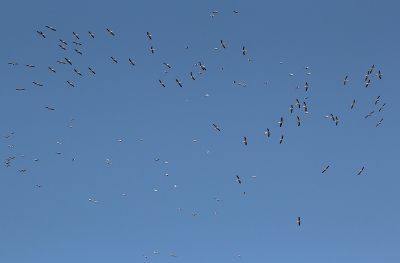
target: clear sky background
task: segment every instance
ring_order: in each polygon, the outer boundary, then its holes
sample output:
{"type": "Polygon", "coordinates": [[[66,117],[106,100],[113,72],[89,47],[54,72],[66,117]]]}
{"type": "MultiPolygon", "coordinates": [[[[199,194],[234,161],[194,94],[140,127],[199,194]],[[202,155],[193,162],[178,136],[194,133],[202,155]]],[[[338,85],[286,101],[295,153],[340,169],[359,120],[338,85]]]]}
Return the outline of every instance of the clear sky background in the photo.
{"type": "Polygon", "coordinates": [[[400,36],[398,32],[400,4],[394,1],[379,3],[375,1],[62,1],[3,1],[0,10],[1,145],[0,156],[6,164],[0,168],[0,262],[333,262],[396,262],[400,260],[399,139],[398,135],[400,36]],[[369,77],[370,85],[366,88],[365,74],[373,64],[375,68],[369,77]],[[308,113],[296,107],[296,100],[307,103],[308,113]],[[338,125],[325,115],[338,116],[338,125]],[[71,59],[72,65],[56,62],[71,59]],[[302,222],[300,228],[295,221],[300,215],[302,222]],[[200,62],[206,67],[204,71],[196,64],[200,62]],[[269,138],[264,133],[268,127],[271,133],[269,138]],[[56,31],[47,30],[46,25],[54,27],[56,31]],[[278,123],[282,116],[284,121],[281,128],[278,123]],[[241,54],[244,45],[248,53],[241,54]],[[297,127],[297,115],[302,121],[297,127]],[[381,70],[382,79],[375,75],[381,70]],[[43,31],[45,39],[36,32],[43,31]],[[294,104],[293,114],[288,108],[294,104]]]}

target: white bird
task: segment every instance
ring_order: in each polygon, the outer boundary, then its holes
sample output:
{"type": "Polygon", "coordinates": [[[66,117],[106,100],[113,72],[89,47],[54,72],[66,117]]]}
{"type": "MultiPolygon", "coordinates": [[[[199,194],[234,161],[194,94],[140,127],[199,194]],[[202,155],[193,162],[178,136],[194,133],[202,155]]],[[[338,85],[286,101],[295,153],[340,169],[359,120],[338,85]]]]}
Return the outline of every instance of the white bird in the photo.
{"type": "Polygon", "coordinates": [[[74,87],[73,83],[72,83],[69,81],[66,82],[71,86],[74,87]]]}
{"type": "Polygon", "coordinates": [[[131,65],[135,66],[134,60],[133,62],[129,57],[129,61],[131,65]]]}
{"type": "Polygon", "coordinates": [[[269,137],[270,137],[270,131],[267,127],[265,134],[266,135],[269,137]]]}
{"type": "Polygon", "coordinates": [[[150,49],[152,54],[153,52],[154,54],[155,50],[152,45],[150,49]]]}
{"type": "Polygon", "coordinates": [[[74,43],[76,45],[83,45],[79,42],[74,41],[71,43],[74,43]]]}
{"type": "Polygon", "coordinates": [[[46,38],[45,34],[41,31],[38,31],[36,32],[44,38],[46,38]]]}
{"type": "Polygon", "coordinates": [[[359,171],[358,174],[359,175],[363,172],[364,168],[363,166],[359,171]]]}
{"type": "Polygon", "coordinates": [[[296,221],[299,227],[301,224],[301,220],[299,216],[297,220],[298,221],[296,221]]]}
{"type": "Polygon", "coordinates": [[[90,31],[89,30],[89,35],[93,38],[94,38],[94,34],[90,31]]]}
{"type": "Polygon", "coordinates": [[[147,37],[151,40],[152,40],[152,36],[148,31],[147,33],[147,37]]]}
{"type": "Polygon", "coordinates": [[[36,66],[30,64],[26,64],[27,67],[32,68],[36,66]]]}
{"type": "Polygon", "coordinates": [[[46,28],[50,29],[48,30],[56,31],[56,29],[50,26],[47,26],[46,24],[46,28]]]}
{"type": "Polygon", "coordinates": [[[113,37],[114,35],[113,31],[107,28],[108,33],[110,33],[113,37]]]}
{"type": "Polygon", "coordinates": [[[48,66],[49,70],[50,70],[55,73],[57,72],[53,69],[54,68],[49,67],[48,66]]]}
{"type": "Polygon", "coordinates": [[[163,63],[166,67],[171,68],[171,67],[168,63],[164,62],[163,63]]]}
{"type": "Polygon", "coordinates": [[[38,86],[43,86],[43,85],[39,83],[34,81],[33,83],[38,86]]]}
{"type": "Polygon", "coordinates": [[[279,141],[280,145],[282,143],[284,138],[283,135],[282,135],[279,141]]]}
{"type": "Polygon", "coordinates": [[[165,87],[165,84],[159,79],[160,85],[164,87],[165,87]]]}
{"type": "Polygon", "coordinates": [[[80,50],[76,49],[74,49],[76,53],[80,54],[81,56],[82,54],[82,52],[80,50]]]}
{"type": "Polygon", "coordinates": [[[351,104],[351,110],[353,108],[355,104],[355,100],[353,100],[353,102],[351,104]]]}
{"type": "Polygon", "coordinates": [[[344,86],[348,81],[348,76],[346,76],[344,80],[344,86]]]}
{"type": "Polygon", "coordinates": [[[226,48],[225,43],[221,40],[220,42],[222,47],[225,48],[226,48]]]}
{"type": "Polygon", "coordinates": [[[65,58],[66,62],[70,64],[71,66],[72,64],[71,60],[67,59],[69,58],[65,58]]]}
{"type": "Polygon", "coordinates": [[[92,68],[88,67],[89,71],[94,74],[96,74],[94,70],[92,68]]]}
{"type": "Polygon", "coordinates": [[[192,72],[190,72],[190,75],[193,80],[195,80],[195,78],[192,72]]]}
{"type": "Polygon", "coordinates": [[[379,112],[384,109],[385,105],[387,104],[385,102],[380,108],[378,112],[379,112]]]}
{"type": "Polygon", "coordinates": [[[75,73],[81,76],[83,75],[78,71],[79,70],[74,69],[75,73]]]}
{"type": "Polygon", "coordinates": [[[329,168],[329,165],[323,169],[322,173],[326,172],[329,168]]]}
{"type": "Polygon", "coordinates": [[[380,124],[382,124],[383,119],[381,119],[376,125],[377,128],[380,124]]]}
{"type": "Polygon", "coordinates": [[[115,63],[119,63],[118,62],[115,58],[111,56],[111,58],[115,63]]]}
{"type": "Polygon", "coordinates": [[[245,48],[245,46],[243,46],[242,51],[243,55],[245,55],[247,51],[245,48]]]}
{"type": "Polygon", "coordinates": [[[182,84],[177,78],[176,80],[177,84],[182,88],[182,84]]]}
{"type": "Polygon", "coordinates": [[[280,127],[282,127],[283,121],[283,117],[281,117],[279,122],[278,122],[280,127]]]}
{"type": "Polygon", "coordinates": [[[79,38],[78,33],[77,35],[74,31],[73,34],[78,40],[79,38]]]}

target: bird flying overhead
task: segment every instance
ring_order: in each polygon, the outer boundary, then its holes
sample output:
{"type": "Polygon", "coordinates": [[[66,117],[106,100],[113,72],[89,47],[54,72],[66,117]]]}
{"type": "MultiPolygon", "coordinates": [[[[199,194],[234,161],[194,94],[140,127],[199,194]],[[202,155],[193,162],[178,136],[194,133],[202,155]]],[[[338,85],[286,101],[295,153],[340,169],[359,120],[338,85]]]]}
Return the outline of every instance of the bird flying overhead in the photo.
{"type": "Polygon", "coordinates": [[[214,128],[218,131],[220,131],[220,129],[217,125],[213,124],[214,128]]]}
{"type": "Polygon", "coordinates": [[[236,177],[237,178],[236,181],[240,184],[241,184],[241,180],[239,176],[237,174],[236,177]]]}
{"type": "Polygon", "coordinates": [[[326,172],[329,168],[329,165],[323,169],[322,173],[326,172]]]}

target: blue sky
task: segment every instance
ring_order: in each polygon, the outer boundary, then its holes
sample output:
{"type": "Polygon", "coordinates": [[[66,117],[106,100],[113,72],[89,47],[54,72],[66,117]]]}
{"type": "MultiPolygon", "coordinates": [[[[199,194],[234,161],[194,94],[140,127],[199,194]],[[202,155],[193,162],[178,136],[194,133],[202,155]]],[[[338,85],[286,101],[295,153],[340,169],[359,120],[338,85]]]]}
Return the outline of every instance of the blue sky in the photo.
{"type": "Polygon", "coordinates": [[[257,1],[83,1],[53,2],[4,1],[0,10],[1,29],[0,76],[2,81],[0,154],[6,164],[0,168],[0,258],[2,262],[354,262],[394,262],[400,260],[399,199],[399,147],[397,114],[399,96],[397,76],[400,40],[398,31],[400,4],[387,1],[381,5],[374,1],[281,1],[261,3],[257,1]],[[295,106],[296,99],[308,106],[308,114],[295,106]],[[369,77],[370,85],[366,88],[365,74],[373,64],[375,68],[369,77]],[[325,115],[338,116],[338,125],[325,115]],[[302,221],[300,228],[296,222],[298,215],[302,221]],[[264,133],[268,127],[271,133],[269,138],[264,133]],[[70,60],[72,65],[56,62],[70,60]],[[46,25],[54,27],[56,31],[47,30],[46,25]],[[243,137],[247,137],[248,145],[243,145],[243,137]],[[207,69],[196,66],[200,61],[207,69]],[[283,117],[282,128],[277,122],[283,117]],[[45,39],[36,32],[43,31],[45,39]],[[297,115],[302,125],[297,126],[297,115]],[[353,99],[357,103],[350,109],[353,99]],[[215,123],[221,131],[214,130],[215,123]]]}

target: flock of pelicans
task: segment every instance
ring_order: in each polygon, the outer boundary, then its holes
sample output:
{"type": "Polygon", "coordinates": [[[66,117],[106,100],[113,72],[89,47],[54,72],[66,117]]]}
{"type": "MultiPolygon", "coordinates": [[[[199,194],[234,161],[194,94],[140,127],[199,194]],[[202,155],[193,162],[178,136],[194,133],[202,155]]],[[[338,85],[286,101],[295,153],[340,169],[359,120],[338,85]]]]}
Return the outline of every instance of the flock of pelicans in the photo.
{"type": "MultiPolygon", "coordinates": [[[[382,74],[380,70],[374,75],[372,75],[374,68],[374,64],[367,72],[364,79],[366,82],[365,87],[367,88],[371,83],[371,76],[376,76],[380,79],[382,79],[382,74]]],[[[296,99],[295,104],[289,106],[290,113],[293,113],[295,107],[304,108],[304,114],[308,114],[308,108],[307,104],[304,100],[301,106],[299,99],[296,99]]],[[[332,114],[325,116],[325,118],[330,118],[337,126],[339,123],[339,117],[332,114]]],[[[58,60],[58,64],[66,64],[73,65],[72,60],[65,57],[65,60],[58,60]]],[[[59,46],[62,50],[66,50],[67,43],[64,39],[59,39],[60,42],[59,46]]],[[[11,156],[6,159],[5,166],[10,167],[11,162],[16,156],[11,156]]],[[[201,62],[199,62],[194,65],[200,67],[202,71],[207,71],[206,66],[201,62]]],[[[38,35],[44,38],[47,38],[46,34],[41,31],[37,31],[38,35]]],[[[80,36],[76,32],[72,32],[72,35],[78,40],[80,40],[80,36]]],[[[239,184],[243,183],[239,175],[236,174],[236,180],[239,184]]],[[[82,51],[74,47],[74,51],[79,55],[83,55],[82,51]]],[[[107,28],[105,31],[112,36],[116,34],[111,30],[107,28]]],[[[278,122],[280,128],[284,123],[283,117],[281,117],[278,122]]],[[[177,85],[181,87],[183,86],[181,80],[175,79],[177,85]]],[[[350,105],[350,109],[353,109],[357,101],[353,100],[350,105]]],[[[96,74],[95,69],[88,67],[89,73],[96,74]]],[[[271,133],[268,127],[265,132],[266,136],[270,137],[271,133]]],[[[54,68],[49,66],[48,70],[54,73],[58,72],[54,68]]],[[[159,78],[159,83],[162,87],[166,87],[166,84],[159,78]]],[[[80,46],[83,44],[77,41],[71,41],[76,46],[80,46]]],[[[128,62],[133,66],[135,66],[135,62],[129,57],[128,62]]],[[[379,109],[379,113],[385,108],[386,103],[383,103],[379,109]]],[[[47,26],[45,27],[51,31],[56,31],[55,27],[47,26]]],[[[152,36],[148,31],[145,35],[150,40],[152,40],[152,36]]],[[[224,41],[220,40],[221,47],[225,49],[226,45],[224,41]]],[[[66,82],[69,86],[74,87],[74,85],[70,80],[66,80],[66,82]]],[[[328,172],[329,165],[322,169],[322,173],[328,172]]],[[[242,54],[245,55],[247,51],[245,45],[242,48],[242,54]]],[[[213,124],[215,130],[219,132],[222,130],[215,124],[213,124]]],[[[296,222],[300,227],[302,218],[298,217],[296,222]]],[[[345,86],[349,80],[348,76],[345,77],[343,82],[345,86]]],[[[95,38],[95,35],[89,30],[88,34],[91,38],[95,38]]],[[[45,105],[46,110],[54,111],[54,108],[45,105]]],[[[297,125],[301,126],[301,121],[299,116],[297,116],[297,125]]],[[[373,115],[375,111],[372,111],[364,117],[367,118],[373,115]]],[[[285,136],[281,135],[279,139],[280,145],[283,141],[285,136]]],[[[243,142],[246,147],[248,143],[246,136],[244,137],[243,142]]],[[[81,77],[82,73],[76,69],[73,71],[81,77]]],[[[306,92],[309,88],[309,84],[306,82],[304,86],[306,92]]],[[[375,101],[375,105],[379,104],[380,99],[379,95],[375,101]]],[[[150,52],[154,53],[156,49],[152,46],[150,46],[150,52]]],[[[190,71],[190,78],[195,80],[195,75],[190,71]]],[[[169,64],[163,61],[164,67],[171,68],[169,64]]],[[[43,86],[40,82],[32,81],[37,86],[43,86]]],[[[33,68],[36,66],[31,64],[26,64],[26,67],[33,68]]],[[[17,66],[18,62],[9,62],[10,65],[17,66]]],[[[209,16],[214,17],[219,11],[215,11],[209,16]]],[[[111,60],[116,63],[118,63],[117,59],[111,56],[111,60]]],[[[382,118],[376,125],[376,127],[382,124],[383,120],[382,118]]],[[[233,83],[246,87],[246,84],[234,82],[233,83]]],[[[359,176],[364,170],[363,166],[358,172],[359,176]]],[[[24,91],[26,88],[16,88],[17,91],[24,91]]],[[[110,165],[112,164],[110,160],[106,158],[106,163],[110,165]]],[[[19,172],[26,172],[25,168],[19,170],[19,172]]],[[[97,201],[90,198],[88,200],[96,203],[97,201]]],[[[43,186],[37,183],[37,187],[41,187],[43,186]]],[[[169,256],[176,257],[175,253],[169,256]]],[[[158,252],[153,250],[154,254],[158,254],[158,252]]],[[[3,137],[9,138],[10,134],[3,137]]],[[[39,159],[35,158],[35,162],[39,161],[39,159]]],[[[194,212],[191,216],[197,216],[194,212]]],[[[143,254],[143,257],[147,258],[149,257],[143,254]]],[[[13,148],[12,144],[7,147],[13,148]]],[[[71,117],[69,121],[74,121],[71,117]]],[[[61,154],[61,152],[56,152],[56,154],[61,154]]],[[[233,12],[237,14],[238,10],[233,12]]],[[[70,124],[68,127],[73,128],[70,124]]],[[[309,67],[305,67],[306,71],[309,67]]],[[[11,135],[15,134],[11,131],[11,135]]],[[[72,158],[72,162],[76,159],[72,158]]],[[[288,75],[293,77],[293,74],[288,75]]],[[[242,255],[238,254],[239,258],[242,255]]],[[[119,140],[120,143],[123,140],[119,140]]]]}

